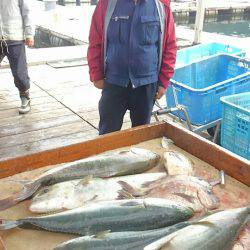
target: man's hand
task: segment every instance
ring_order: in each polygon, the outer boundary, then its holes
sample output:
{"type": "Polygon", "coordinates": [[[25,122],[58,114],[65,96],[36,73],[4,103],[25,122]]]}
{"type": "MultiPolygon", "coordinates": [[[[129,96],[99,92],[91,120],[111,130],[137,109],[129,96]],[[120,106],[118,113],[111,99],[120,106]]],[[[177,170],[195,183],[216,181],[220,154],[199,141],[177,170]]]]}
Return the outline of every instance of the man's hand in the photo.
{"type": "Polygon", "coordinates": [[[93,83],[95,87],[99,89],[103,89],[104,87],[104,80],[102,79],[103,80],[94,81],[93,83]]]}
{"type": "Polygon", "coordinates": [[[158,99],[158,100],[162,98],[163,95],[165,95],[166,89],[164,87],[160,86],[159,85],[156,95],[156,99],[158,99]]]}
{"type": "Polygon", "coordinates": [[[34,45],[34,38],[26,38],[25,43],[28,47],[33,47],[34,45]]]}

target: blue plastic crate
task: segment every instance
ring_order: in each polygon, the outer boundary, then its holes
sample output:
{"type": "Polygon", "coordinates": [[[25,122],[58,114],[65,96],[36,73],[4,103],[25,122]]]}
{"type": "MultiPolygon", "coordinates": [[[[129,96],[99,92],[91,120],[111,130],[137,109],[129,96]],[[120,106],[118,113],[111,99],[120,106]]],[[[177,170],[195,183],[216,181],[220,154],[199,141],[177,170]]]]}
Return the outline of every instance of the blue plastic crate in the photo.
{"type": "MultiPolygon", "coordinates": [[[[195,125],[202,125],[207,124],[221,118],[222,118],[220,97],[250,91],[250,61],[245,60],[242,63],[242,59],[238,57],[227,55],[217,55],[201,61],[193,63],[183,67],[176,69],[174,75],[171,80],[171,84],[166,94],[168,108],[175,106],[172,86],[175,87],[177,95],[178,103],[186,106],[191,123],[195,125]]],[[[184,120],[184,117],[180,111],[180,115],[184,120]]]]}
{"type": "Polygon", "coordinates": [[[213,56],[219,54],[227,54],[242,57],[244,57],[246,53],[242,49],[231,46],[225,44],[217,43],[208,43],[206,44],[201,44],[190,47],[183,49],[177,51],[177,55],[175,67],[178,68],[194,62],[206,59],[211,56],[213,56]]]}
{"type": "Polygon", "coordinates": [[[222,118],[221,139],[221,145],[225,148],[249,160],[250,160],[250,92],[239,94],[221,98],[223,109],[222,114],[223,114],[222,118]]]}

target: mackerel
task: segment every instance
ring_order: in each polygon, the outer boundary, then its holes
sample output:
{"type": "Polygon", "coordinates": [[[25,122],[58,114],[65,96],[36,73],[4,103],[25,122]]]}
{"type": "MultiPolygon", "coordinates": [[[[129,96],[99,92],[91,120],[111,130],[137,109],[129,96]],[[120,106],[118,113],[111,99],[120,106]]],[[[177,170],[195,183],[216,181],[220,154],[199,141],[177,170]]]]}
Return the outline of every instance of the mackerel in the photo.
{"type": "Polygon", "coordinates": [[[24,185],[23,190],[19,193],[12,197],[9,197],[0,201],[0,210],[3,210],[16,204],[30,197],[42,186],[46,186],[65,181],[70,180],[84,178],[82,177],[92,175],[95,177],[106,177],[117,176],[141,173],[152,168],[156,166],[160,159],[160,156],[150,151],[145,149],[135,148],[131,148],[131,149],[106,153],[80,160],[68,163],[62,164],[46,172],[36,179],[24,185]]]}
{"type": "Polygon", "coordinates": [[[61,244],[54,249],[56,250],[78,250],[82,249],[87,250],[118,250],[116,249],[123,250],[143,250],[144,246],[145,246],[158,239],[172,233],[189,225],[190,225],[190,222],[182,222],[168,227],[152,230],[143,231],[119,232],[115,232],[111,233],[107,232],[102,232],[92,236],[85,236],[70,240],[61,244]]]}
{"type": "Polygon", "coordinates": [[[243,226],[249,218],[250,212],[250,206],[246,207],[227,210],[213,214],[195,223],[158,240],[150,244],[143,249],[146,250],[159,250],[157,249],[166,250],[194,250],[223,250],[232,249],[234,242],[243,226]]]}
{"type": "Polygon", "coordinates": [[[29,217],[22,219],[12,221],[8,220],[4,220],[0,221],[0,230],[6,230],[17,227],[24,228],[33,228],[51,231],[77,234],[84,235],[91,235],[103,231],[110,230],[111,232],[132,231],[137,231],[150,230],[170,226],[189,219],[193,215],[193,211],[189,208],[183,207],[171,201],[163,199],[148,198],[146,199],[122,200],[109,201],[92,204],[60,213],[36,217],[29,217]]]}

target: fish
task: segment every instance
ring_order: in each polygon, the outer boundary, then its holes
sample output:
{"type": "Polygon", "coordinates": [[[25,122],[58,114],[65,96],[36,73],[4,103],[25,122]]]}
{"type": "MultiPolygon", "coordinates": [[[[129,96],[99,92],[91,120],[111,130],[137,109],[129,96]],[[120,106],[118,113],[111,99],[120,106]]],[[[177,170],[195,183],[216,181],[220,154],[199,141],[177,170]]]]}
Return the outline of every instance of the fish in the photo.
{"type": "Polygon", "coordinates": [[[250,212],[250,206],[246,207],[231,209],[215,213],[200,220],[191,225],[177,231],[150,244],[143,249],[146,250],[157,250],[159,249],[164,250],[194,250],[221,250],[232,249],[234,242],[238,235],[241,229],[249,218],[250,212]]]}
{"type": "Polygon", "coordinates": [[[161,146],[165,149],[169,149],[170,147],[170,146],[174,145],[174,142],[170,139],[166,137],[163,137],[161,142],[161,146]]]}
{"type": "Polygon", "coordinates": [[[171,226],[153,230],[142,231],[112,232],[113,233],[107,232],[101,232],[95,235],[79,237],[65,242],[61,244],[54,248],[54,250],[75,250],[79,249],[92,250],[118,250],[116,249],[123,250],[143,250],[144,247],[152,242],[156,241],[156,240],[174,232],[183,228],[191,224],[190,222],[181,222],[171,226]]]}
{"type": "Polygon", "coordinates": [[[193,211],[189,208],[181,206],[171,201],[163,199],[148,198],[146,199],[135,199],[108,201],[94,203],[74,209],[54,214],[46,215],[35,217],[31,217],[15,220],[0,220],[0,231],[3,231],[18,227],[21,228],[31,228],[56,232],[86,235],[92,235],[104,231],[110,230],[111,232],[132,231],[139,231],[150,230],[170,226],[187,220],[193,216],[193,211]]]}
{"type": "MultiPolygon", "coordinates": [[[[218,197],[214,194],[212,189],[213,187],[210,183],[199,177],[190,176],[182,175],[175,175],[171,176],[166,176],[158,180],[143,184],[142,190],[139,192],[145,193],[145,197],[163,198],[172,200],[178,202],[182,205],[192,207],[197,213],[209,210],[213,210],[219,207],[220,203],[218,197]]],[[[214,186],[220,182],[214,182],[214,186]]]]}
{"type": "Polygon", "coordinates": [[[93,178],[90,176],[80,180],[75,180],[54,184],[56,185],[47,186],[39,190],[32,200],[30,205],[29,210],[34,213],[44,213],[61,211],[63,210],[76,208],[87,204],[92,202],[110,200],[129,198],[134,196],[138,197],[138,189],[142,187],[142,183],[143,184],[147,182],[156,180],[166,176],[166,173],[145,173],[141,174],[117,177],[102,179],[104,178],[93,178]]]}
{"type": "Polygon", "coordinates": [[[181,174],[188,175],[194,175],[193,163],[185,156],[182,154],[178,152],[172,151],[169,151],[165,152],[163,157],[164,159],[164,166],[169,176],[170,175],[177,175],[181,174]]]}
{"type": "Polygon", "coordinates": [[[47,171],[36,179],[35,180],[25,184],[21,192],[7,198],[0,200],[0,211],[13,206],[18,203],[32,196],[41,186],[47,186],[69,180],[84,178],[82,177],[92,175],[95,177],[106,177],[117,176],[141,173],[154,167],[160,162],[160,156],[157,154],[148,150],[139,148],[131,148],[126,150],[120,150],[106,153],[68,163],[61,164],[53,169],[47,171]]]}
{"type": "Polygon", "coordinates": [[[235,242],[233,248],[233,250],[246,250],[250,249],[250,219],[247,224],[245,226],[241,231],[238,236],[238,237],[235,242]]]}

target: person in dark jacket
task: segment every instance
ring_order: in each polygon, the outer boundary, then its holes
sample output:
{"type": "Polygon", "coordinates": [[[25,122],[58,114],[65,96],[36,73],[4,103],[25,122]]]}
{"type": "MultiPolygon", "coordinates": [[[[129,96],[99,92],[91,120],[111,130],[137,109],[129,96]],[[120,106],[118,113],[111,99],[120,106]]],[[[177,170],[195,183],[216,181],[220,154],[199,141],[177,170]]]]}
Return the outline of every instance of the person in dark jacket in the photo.
{"type": "Polygon", "coordinates": [[[130,110],[130,116],[133,127],[150,123],[151,115],[155,99],[159,99],[164,95],[170,79],[173,74],[176,55],[176,49],[175,26],[169,0],[99,0],[98,4],[93,15],[92,20],[89,37],[88,60],[90,71],[90,79],[98,89],[102,89],[102,94],[99,104],[99,112],[100,116],[99,129],[99,135],[115,131],[120,130],[123,122],[123,118],[127,110],[130,110]]]}
{"type": "Polygon", "coordinates": [[[18,113],[23,114],[30,112],[30,98],[29,93],[30,83],[30,79],[28,75],[26,59],[25,48],[25,44],[31,48],[34,44],[34,28],[31,21],[30,4],[31,0],[1,0],[0,3],[0,64],[5,56],[7,56],[14,79],[15,86],[18,88],[20,96],[21,102],[21,106],[18,113]]]}

